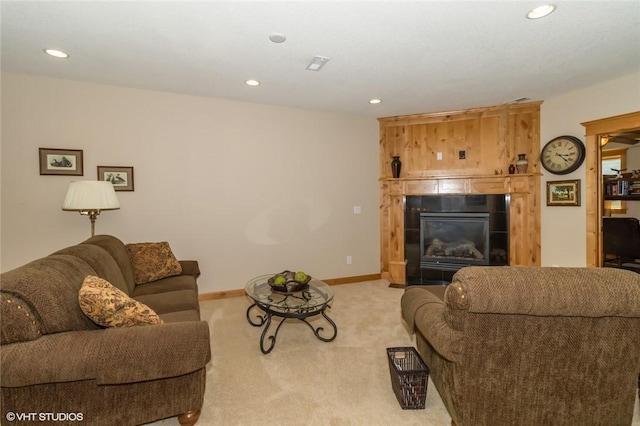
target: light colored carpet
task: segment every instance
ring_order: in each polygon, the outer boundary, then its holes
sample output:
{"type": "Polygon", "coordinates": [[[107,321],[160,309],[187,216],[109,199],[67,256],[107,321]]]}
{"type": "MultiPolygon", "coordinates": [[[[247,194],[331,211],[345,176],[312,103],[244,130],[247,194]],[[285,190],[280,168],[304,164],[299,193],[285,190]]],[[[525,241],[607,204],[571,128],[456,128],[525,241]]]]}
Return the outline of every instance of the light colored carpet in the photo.
{"type": "MultiPolygon", "coordinates": [[[[204,406],[197,426],[264,425],[387,425],[391,424],[439,426],[450,426],[450,418],[435,388],[429,380],[426,408],[421,410],[402,410],[392,390],[386,351],[387,347],[414,346],[415,342],[402,323],[400,312],[400,300],[403,290],[390,288],[385,280],[334,286],[335,299],[328,313],[338,327],[337,339],[329,343],[318,341],[308,326],[296,320],[288,320],[280,329],[275,347],[269,355],[261,354],[259,343],[262,328],[250,326],[246,319],[246,311],[251,303],[246,297],[201,302],[202,318],[210,322],[213,361],[209,364],[204,406]]],[[[153,425],[178,425],[177,418],[154,422],[153,425]]],[[[637,401],[632,426],[640,426],[639,408],[637,401]]],[[[323,317],[314,317],[313,325],[323,325],[323,317]]]]}

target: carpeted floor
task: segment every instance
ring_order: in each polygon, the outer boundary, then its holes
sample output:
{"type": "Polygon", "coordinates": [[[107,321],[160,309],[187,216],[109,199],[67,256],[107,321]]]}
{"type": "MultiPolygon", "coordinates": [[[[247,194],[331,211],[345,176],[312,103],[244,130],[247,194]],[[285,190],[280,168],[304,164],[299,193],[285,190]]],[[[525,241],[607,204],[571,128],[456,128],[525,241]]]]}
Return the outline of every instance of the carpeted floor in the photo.
{"type": "MultiPolygon", "coordinates": [[[[246,310],[250,304],[249,298],[243,297],[201,302],[202,318],[208,320],[211,328],[212,361],[209,365],[204,407],[198,425],[247,425],[386,425],[390,424],[440,426],[450,426],[450,419],[435,388],[429,380],[426,408],[422,410],[402,410],[391,387],[386,348],[397,346],[414,346],[414,340],[403,325],[400,315],[400,300],[403,290],[390,288],[387,281],[380,280],[334,286],[335,299],[328,313],[338,326],[338,335],[333,342],[327,343],[317,340],[308,326],[298,321],[288,320],[280,329],[276,345],[271,354],[263,355],[258,346],[262,328],[253,327],[246,321],[246,310]]],[[[178,425],[176,417],[157,422],[152,425],[178,425]]],[[[640,411],[637,402],[632,426],[640,426],[640,411]]],[[[320,326],[324,319],[315,316],[314,323],[320,326]]]]}

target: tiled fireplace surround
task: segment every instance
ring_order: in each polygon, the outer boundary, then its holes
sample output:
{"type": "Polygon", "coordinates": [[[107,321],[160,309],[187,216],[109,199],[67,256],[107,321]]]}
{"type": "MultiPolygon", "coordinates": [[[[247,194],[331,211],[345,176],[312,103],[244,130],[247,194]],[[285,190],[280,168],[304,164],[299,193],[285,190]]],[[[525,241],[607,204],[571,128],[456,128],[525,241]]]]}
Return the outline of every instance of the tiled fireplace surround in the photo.
{"type": "MultiPolygon", "coordinates": [[[[412,229],[411,224],[407,219],[407,210],[412,208],[412,196],[429,197],[465,197],[475,197],[480,196],[503,197],[507,230],[507,265],[540,265],[540,191],[540,173],[501,175],[477,177],[450,177],[410,179],[385,179],[382,183],[383,202],[381,206],[381,220],[382,224],[381,241],[381,265],[382,275],[394,284],[443,284],[451,274],[444,273],[437,276],[430,276],[422,271],[419,276],[412,268],[411,252],[406,249],[407,229],[412,229]]],[[[409,231],[409,239],[415,239],[409,231]]],[[[500,202],[492,201],[494,205],[500,202]]]]}

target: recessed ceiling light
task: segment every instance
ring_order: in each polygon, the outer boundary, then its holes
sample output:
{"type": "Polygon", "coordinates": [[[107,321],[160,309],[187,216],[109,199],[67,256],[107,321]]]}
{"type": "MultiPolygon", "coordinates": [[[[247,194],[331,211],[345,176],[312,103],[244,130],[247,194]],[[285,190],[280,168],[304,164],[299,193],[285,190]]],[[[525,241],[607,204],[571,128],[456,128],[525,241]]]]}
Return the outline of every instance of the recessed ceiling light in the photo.
{"type": "Polygon", "coordinates": [[[547,16],[553,12],[557,7],[553,4],[545,4],[547,5],[542,5],[535,8],[529,11],[526,16],[529,19],[538,19],[547,16]]]}
{"type": "Polygon", "coordinates": [[[54,49],[44,49],[44,52],[49,55],[54,57],[59,58],[65,59],[69,57],[70,56],[66,53],[62,51],[54,49]]]}
{"type": "Polygon", "coordinates": [[[379,99],[372,99],[368,101],[370,102],[368,103],[373,104],[379,104],[383,101],[379,99]]]}
{"type": "Polygon", "coordinates": [[[246,80],[245,83],[246,85],[253,86],[259,86],[260,84],[260,82],[256,80],[246,80]]]}
{"type": "Polygon", "coordinates": [[[270,40],[274,43],[282,43],[286,40],[286,36],[280,33],[272,33],[269,37],[270,40]]]}

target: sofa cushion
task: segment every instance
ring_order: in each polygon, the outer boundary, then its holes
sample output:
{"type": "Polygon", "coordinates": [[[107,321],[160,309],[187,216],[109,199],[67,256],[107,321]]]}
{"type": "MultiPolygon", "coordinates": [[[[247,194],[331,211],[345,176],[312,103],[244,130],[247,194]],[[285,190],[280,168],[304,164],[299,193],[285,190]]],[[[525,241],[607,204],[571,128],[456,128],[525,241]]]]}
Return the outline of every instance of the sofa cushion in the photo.
{"type": "Polygon", "coordinates": [[[54,253],[55,254],[65,254],[74,256],[86,262],[95,272],[93,275],[101,277],[130,296],[131,292],[120,267],[110,253],[103,248],[99,246],[91,244],[79,244],[65,248],[54,253]]]}
{"type": "Polygon", "coordinates": [[[142,295],[136,295],[134,298],[154,310],[157,314],[162,315],[172,312],[175,312],[185,310],[194,310],[199,311],[199,305],[197,293],[191,290],[178,290],[174,291],[171,291],[159,293],[142,295]]]}
{"type": "MultiPolygon", "coordinates": [[[[133,267],[127,251],[126,246],[122,241],[115,237],[110,235],[96,235],[84,241],[82,244],[94,245],[100,247],[110,254],[117,264],[121,271],[128,289],[126,292],[129,296],[135,287],[133,267]]],[[[98,272],[96,275],[109,280],[109,277],[100,275],[98,272]]],[[[115,281],[111,283],[119,287],[115,281]]]]}
{"type": "Polygon", "coordinates": [[[125,293],[115,287],[107,281],[95,276],[87,276],[84,281],[78,295],[78,299],[81,309],[91,320],[100,325],[107,327],[124,327],[128,326],[162,324],[163,322],[153,310],[144,304],[128,297],[125,293]]]}
{"type": "Polygon", "coordinates": [[[183,271],[180,263],[173,254],[168,242],[159,242],[135,243],[125,245],[133,267],[135,284],[137,285],[172,276],[178,275],[183,271]]]}
{"type": "Polygon", "coordinates": [[[187,310],[171,312],[163,314],[159,314],[161,318],[165,324],[176,322],[200,321],[200,315],[197,310],[193,309],[194,310],[187,310]]]}
{"type": "Polygon", "coordinates": [[[177,275],[175,276],[167,277],[147,283],[136,285],[135,290],[129,295],[137,300],[141,300],[140,296],[170,292],[180,290],[189,290],[197,294],[198,290],[197,284],[193,277],[188,275],[177,275]]]}

